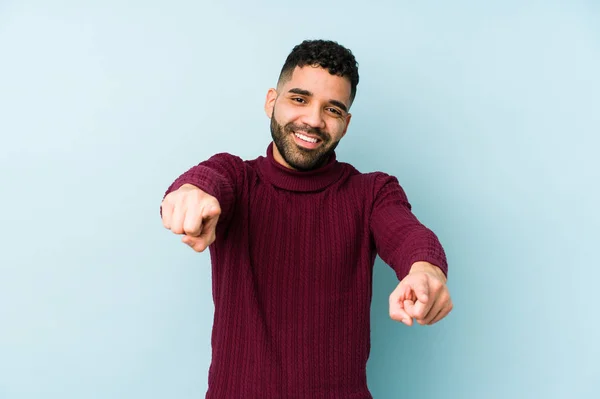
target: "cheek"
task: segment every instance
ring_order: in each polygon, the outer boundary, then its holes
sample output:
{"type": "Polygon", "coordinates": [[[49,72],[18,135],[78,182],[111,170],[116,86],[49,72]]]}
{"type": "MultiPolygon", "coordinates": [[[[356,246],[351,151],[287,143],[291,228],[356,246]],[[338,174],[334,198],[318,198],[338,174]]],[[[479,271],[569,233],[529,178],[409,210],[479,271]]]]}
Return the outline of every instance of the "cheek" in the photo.
{"type": "Polygon", "coordinates": [[[293,113],[288,109],[284,106],[277,106],[274,110],[274,116],[276,120],[280,125],[284,126],[294,118],[293,113]]]}
{"type": "Polygon", "coordinates": [[[274,115],[276,119],[281,125],[285,125],[288,123],[293,123],[300,124],[304,116],[304,111],[302,107],[295,106],[282,101],[283,102],[277,103],[274,111],[274,115]]]}
{"type": "Polygon", "coordinates": [[[329,133],[333,136],[333,138],[337,140],[343,136],[346,125],[344,121],[338,119],[334,119],[336,120],[333,120],[328,123],[326,128],[329,133]]]}

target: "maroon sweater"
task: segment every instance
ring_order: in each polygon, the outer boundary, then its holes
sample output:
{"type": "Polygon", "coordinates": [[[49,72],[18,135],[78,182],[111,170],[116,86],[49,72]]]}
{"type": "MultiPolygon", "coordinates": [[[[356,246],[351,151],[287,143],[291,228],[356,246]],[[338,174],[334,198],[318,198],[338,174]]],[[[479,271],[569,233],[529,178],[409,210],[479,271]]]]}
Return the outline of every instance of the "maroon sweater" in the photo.
{"type": "Polygon", "coordinates": [[[210,247],[213,295],[215,310],[212,337],[212,357],[206,399],[328,398],[363,399],[371,398],[366,379],[366,366],[370,349],[370,308],[372,289],[372,269],[377,254],[394,269],[400,281],[415,261],[427,261],[438,266],[447,274],[447,265],[444,251],[434,233],[421,224],[411,212],[407,198],[396,178],[379,172],[362,174],[349,164],[338,162],[334,155],[324,167],[310,172],[299,172],[286,169],[274,160],[271,143],[265,156],[247,162],[227,153],[218,154],[185,172],[167,189],[168,193],[189,182],[217,198],[222,208],[215,241],[210,247]]]}

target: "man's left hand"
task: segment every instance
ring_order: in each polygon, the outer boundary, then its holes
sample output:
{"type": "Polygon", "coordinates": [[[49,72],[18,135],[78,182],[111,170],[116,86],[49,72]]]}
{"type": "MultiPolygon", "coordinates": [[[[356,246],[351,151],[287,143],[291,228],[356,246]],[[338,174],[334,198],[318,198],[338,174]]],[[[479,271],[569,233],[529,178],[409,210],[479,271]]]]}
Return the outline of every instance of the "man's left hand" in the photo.
{"type": "Polygon", "coordinates": [[[408,275],[402,280],[390,296],[390,316],[393,320],[400,321],[409,326],[413,325],[413,318],[421,325],[431,325],[437,322],[443,318],[452,310],[453,306],[446,283],[446,277],[440,268],[427,262],[417,262],[412,265],[408,275]]]}

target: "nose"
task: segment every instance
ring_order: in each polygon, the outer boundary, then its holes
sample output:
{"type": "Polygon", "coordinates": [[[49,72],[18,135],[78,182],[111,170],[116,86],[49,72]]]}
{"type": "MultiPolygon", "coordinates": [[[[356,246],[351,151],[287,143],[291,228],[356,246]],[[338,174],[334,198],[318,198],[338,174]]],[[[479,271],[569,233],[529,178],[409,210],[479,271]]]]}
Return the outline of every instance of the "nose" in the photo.
{"type": "Polygon", "coordinates": [[[325,120],[324,120],[321,108],[319,106],[313,105],[314,106],[306,107],[306,111],[302,118],[302,122],[314,128],[323,129],[325,128],[325,120]]]}

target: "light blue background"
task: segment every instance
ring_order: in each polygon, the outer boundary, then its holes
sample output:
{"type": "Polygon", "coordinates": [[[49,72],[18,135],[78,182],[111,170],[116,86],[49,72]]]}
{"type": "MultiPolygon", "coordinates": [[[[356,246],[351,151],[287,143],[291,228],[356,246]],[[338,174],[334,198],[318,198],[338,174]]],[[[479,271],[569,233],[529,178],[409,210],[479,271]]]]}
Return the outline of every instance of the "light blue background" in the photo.
{"type": "Polygon", "coordinates": [[[306,38],[332,38],[352,49],[360,64],[361,80],[349,132],[338,149],[339,158],[365,171],[382,170],[399,177],[419,218],[437,233],[447,249],[451,269],[449,284],[456,308],[447,319],[432,327],[406,327],[389,320],[387,298],[397,283],[391,269],[380,261],[376,264],[369,384],[375,398],[600,398],[599,265],[600,6],[595,1],[388,2],[162,1],[0,1],[0,399],[203,398],[209,362],[212,313],[209,255],[194,253],[161,226],[158,210],[165,188],[184,170],[217,152],[227,151],[249,159],[263,154],[270,137],[262,103],[291,47],[306,38]]]}

